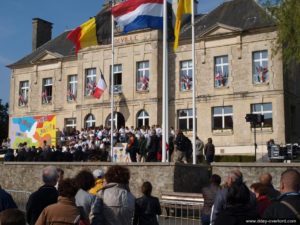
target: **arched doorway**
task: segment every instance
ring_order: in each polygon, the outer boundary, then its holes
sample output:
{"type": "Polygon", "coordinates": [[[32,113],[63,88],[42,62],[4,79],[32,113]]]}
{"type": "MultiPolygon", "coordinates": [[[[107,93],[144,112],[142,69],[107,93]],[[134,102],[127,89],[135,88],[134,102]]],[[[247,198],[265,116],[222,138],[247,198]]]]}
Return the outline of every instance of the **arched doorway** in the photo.
{"type": "MultiPolygon", "coordinates": [[[[114,126],[113,128],[116,129],[114,128],[120,129],[123,125],[125,128],[125,119],[122,113],[118,112],[114,112],[113,122],[114,126]]],[[[106,119],[106,122],[105,123],[106,127],[111,127],[111,115],[110,113],[106,119]]]]}

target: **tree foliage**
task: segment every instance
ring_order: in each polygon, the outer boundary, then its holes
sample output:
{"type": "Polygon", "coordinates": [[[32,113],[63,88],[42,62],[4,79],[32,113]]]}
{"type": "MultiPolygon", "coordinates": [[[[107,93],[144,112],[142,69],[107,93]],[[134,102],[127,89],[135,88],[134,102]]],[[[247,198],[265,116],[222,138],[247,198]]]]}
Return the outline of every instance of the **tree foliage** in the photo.
{"type": "Polygon", "coordinates": [[[300,0],[267,0],[265,3],[271,13],[277,21],[278,33],[278,37],[274,46],[275,53],[282,51],[284,62],[290,62],[291,60],[295,60],[300,64],[300,0]]]}
{"type": "Polygon", "coordinates": [[[8,134],[8,130],[9,120],[8,110],[9,106],[8,103],[4,104],[2,104],[2,99],[0,99],[0,141],[1,141],[6,138],[7,138],[8,134]]]}

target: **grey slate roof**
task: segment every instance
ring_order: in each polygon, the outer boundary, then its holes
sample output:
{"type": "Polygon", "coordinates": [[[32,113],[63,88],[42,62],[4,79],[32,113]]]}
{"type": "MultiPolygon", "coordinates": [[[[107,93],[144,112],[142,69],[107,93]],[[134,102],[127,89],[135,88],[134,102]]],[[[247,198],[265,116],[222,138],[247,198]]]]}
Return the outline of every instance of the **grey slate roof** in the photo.
{"type": "MultiPolygon", "coordinates": [[[[218,24],[218,23],[237,28],[243,31],[266,27],[271,27],[276,25],[275,20],[262,8],[253,0],[230,0],[232,1],[225,2],[206,15],[199,15],[195,17],[195,31],[196,37],[200,36],[207,31],[218,24]]],[[[75,48],[72,42],[66,39],[66,37],[69,31],[66,31],[54,39],[51,40],[40,47],[33,52],[13,64],[7,66],[10,67],[29,64],[41,54],[47,51],[60,54],[62,57],[75,56],[75,48]]],[[[111,22],[110,19],[110,12],[105,8],[98,13],[96,17],[101,18],[103,22],[97,31],[98,42],[104,44],[108,44],[111,42],[110,33],[111,32],[110,27],[111,22]]],[[[180,39],[189,38],[191,37],[191,27],[189,21],[182,26],[180,39]]],[[[173,29],[168,29],[169,40],[172,40],[173,29]]],[[[168,20],[170,26],[171,16],[170,7],[168,7],[168,20]]]]}
{"type": "MultiPolygon", "coordinates": [[[[240,29],[242,31],[266,27],[271,27],[276,25],[275,20],[259,5],[253,0],[232,0],[223,3],[216,8],[208,14],[204,16],[200,16],[195,18],[195,33],[196,37],[198,37],[217,24],[222,24],[240,29]]],[[[181,38],[191,38],[191,28],[190,23],[187,23],[181,31],[181,38]]]]}
{"type": "Polygon", "coordinates": [[[66,37],[69,32],[70,31],[65,31],[57,37],[49,41],[43,45],[41,46],[31,53],[18,61],[10,65],[8,65],[8,67],[12,67],[16,66],[23,65],[31,64],[31,62],[46,51],[52,52],[53,53],[57,53],[63,56],[68,56],[75,55],[75,48],[72,42],[67,39],[66,38],[66,37]]]}

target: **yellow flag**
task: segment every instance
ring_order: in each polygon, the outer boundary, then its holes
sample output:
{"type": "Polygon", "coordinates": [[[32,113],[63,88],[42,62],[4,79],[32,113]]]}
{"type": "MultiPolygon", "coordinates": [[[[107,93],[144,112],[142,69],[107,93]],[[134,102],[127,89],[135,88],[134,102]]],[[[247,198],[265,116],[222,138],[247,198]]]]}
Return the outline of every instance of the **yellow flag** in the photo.
{"type": "Polygon", "coordinates": [[[192,13],[191,0],[179,0],[177,10],[176,16],[176,20],[174,34],[175,38],[174,45],[174,52],[177,49],[179,41],[179,35],[181,27],[181,23],[182,15],[185,14],[190,14],[192,13]]]}

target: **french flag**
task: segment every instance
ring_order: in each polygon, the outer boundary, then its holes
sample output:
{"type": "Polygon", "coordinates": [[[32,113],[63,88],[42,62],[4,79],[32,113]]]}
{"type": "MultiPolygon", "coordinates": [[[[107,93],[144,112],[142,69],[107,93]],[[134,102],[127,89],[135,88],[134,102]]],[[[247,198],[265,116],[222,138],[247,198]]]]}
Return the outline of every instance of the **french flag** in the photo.
{"type": "Polygon", "coordinates": [[[106,83],[103,76],[102,72],[101,71],[101,75],[96,87],[94,91],[94,92],[93,96],[98,99],[100,98],[107,87],[106,83]]]}
{"type": "Polygon", "coordinates": [[[126,33],[136,30],[148,28],[157,29],[163,29],[163,0],[127,0],[117,5],[112,8],[112,13],[115,18],[115,20],[119,25],[124,27],[123,32],[126,33]]]}

